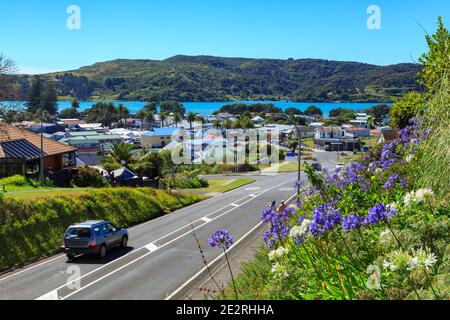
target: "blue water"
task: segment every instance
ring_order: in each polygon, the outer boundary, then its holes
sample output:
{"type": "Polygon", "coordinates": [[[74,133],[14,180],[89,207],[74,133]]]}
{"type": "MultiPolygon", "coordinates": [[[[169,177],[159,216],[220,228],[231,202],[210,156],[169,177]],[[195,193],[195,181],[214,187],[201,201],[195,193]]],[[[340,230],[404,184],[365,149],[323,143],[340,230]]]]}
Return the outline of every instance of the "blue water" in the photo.
{"type": "MultiPolygon", "coordinates": [[[[321,109],[325,117],[328,117],[330,110],[338,108],[345,108],[352,109],[356,111],[361,111],[373,106],[381,103],[373,102],[375,103],[320,103],[298,102],[274,101],[246,101],[244,102],[182,102],[187,112],[191,112],[198,113],[205,116],[211,115],[215,111],[228,104],[240,103],[244,104],[265,103],[271,103],[283,110],[290,107],[294,107],[303,111],[310,106],[314,105],[321,109]]],[[[129,109],[131,113],[137,113],[147,102],[133,101],[112,101],[116,106],[122,103],[129,109]]],[[[80,112],[91,107],[98,101],[80,101],[80,112]]],[[[68,101],[58,101],[58,110],[60,111],[67,108],[70,108],[72,102],[68,101]]],[[[24,104],[24,102],[17,102],[20,104],[24,104]]],[[[389,102],[385,104],[391,105],[389,102]]]]}

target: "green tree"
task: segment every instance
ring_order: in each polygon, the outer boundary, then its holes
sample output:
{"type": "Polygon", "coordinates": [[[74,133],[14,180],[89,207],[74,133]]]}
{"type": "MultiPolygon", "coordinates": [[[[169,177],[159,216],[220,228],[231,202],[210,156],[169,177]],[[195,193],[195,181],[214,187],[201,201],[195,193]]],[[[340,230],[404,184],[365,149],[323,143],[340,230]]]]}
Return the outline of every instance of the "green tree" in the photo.
{"type": "Polygon", "coordinates": [[[112,123],[119,121],[119,116],[118,109],[111,103],[100,102],[93,105],[90,109],[86,109],[83,113],[84,117],[85,117],[86,121],[94,123],[100,123],[104,126],[111,127],[112,123]]]}
{"type": "Polygon", "coordinates": [[[222,124],[220,120],[218,120],[218,119],[214,121],[213,124],[213,125],[216,129],[220,129],[222,124]]]}
{"type": "Polygon", "coordinates": [[[148,112],[152,112],[154,114],[158,113],[157,112],[157,103],[155,102],[150,102],[146,104],[143,108],[144,110],[148,112]]]}
{"type": "Polygon", "coordinates": [[[123,127],[126,128],[126,120],[130,115],[129,109],[124,105],[123,104],[119,104],[118,109],[118,116],[123,127]]]}
{"type": "Polygon", "coordinates": [[[410,119],[418,115],[420,111],[424,108],[426,104],[424,95],[420,93],[416,92],[409,92],[400,99],[396,99],[392,107],[390,112],[390,116],[391,126],[396,128],[401,129],[408,126],[410,119]]]}
{"type": "Polygon", "coordinates": [[[173,119],[173,120],[176,128],[178,126],[178,122],[179,124],[182,120],[181,116],[179,115],[181,114],[175,113],[173,119]]]}
{"type": "Polygon", "coordinates": [[[310,116],[315,117],[313,116],[318,116],[322,117],[323,115],[323,113],[320,108],[317,107],[313,105],[311,106],[309,106],[304,112],[304,114],[310,116]]]}
{"type": "Polygon", "coordinates": [[[431,97],[436,91],[440,90],[440,85],[443,79],[448,79],[450,76],[450,57],[449,53],[450,43],[450,32],[445,28],[442,17],[438,17],[438,28],[435,34],[426,36],[426,41],[429,48],[428,52],[424,53],[420,59],[423,66],[420,75],[420,82],[427,90],[427,97],[431,97]]]}
{"type": "Polygon", "coordinates": [[[79,102],[75,97],[73,100],[72,98],[71,106],[72,108],[78,110],[80,106],[79,103],[79,102]]]}
{"type": "Polygon", "coordinates": [[[80,114],[77,110],[78,109],[72,108],[68,108],[63,110],[59,113],[59,117],[62,119],[68,119],[79,118],[80,114]]]}
{"type": "Polygon", "coordinates": [[[54,85],[52,81],[48,81],[45,86],[41,96],[41,107],[45,110],[51,115],[53,115],[57,114],[57,93],[54,85]]]}
{"type": "Polygon", "coordinates": [[[303,115],[303,113],[300,109],[292,107],[288,107],[290,108],[285,109],[285,113],[288,115],[303,115]]]}
{"type": "Polygon", "coordinates": [[[187,121],[188,121],[190,126],[190,130],[194,129],[193,128],[193,122],[196,120],[197,116],[195,113],[191,112],[190,111],[187,115],[187,121]]]}
{"type": "Polygon", "coordinates": [[[118,163],[120,163],[125,162],[125,166],[126,165],[134,161],[134,146],[130,144],[122,143],[116,143],[118,144],[113,144],[111,155],[112,158],[118,163]]]}
{"type": "Polygon", "coordinates": [[[28,95],[26,104],[27,110],[28,112],[32,113],[36,113],[42,106],[41,102],[42,96],[42,88],[43,86],[42,81],[39,76],[35,76],[31,83],[30,90],[29,88],[28,95]]]}

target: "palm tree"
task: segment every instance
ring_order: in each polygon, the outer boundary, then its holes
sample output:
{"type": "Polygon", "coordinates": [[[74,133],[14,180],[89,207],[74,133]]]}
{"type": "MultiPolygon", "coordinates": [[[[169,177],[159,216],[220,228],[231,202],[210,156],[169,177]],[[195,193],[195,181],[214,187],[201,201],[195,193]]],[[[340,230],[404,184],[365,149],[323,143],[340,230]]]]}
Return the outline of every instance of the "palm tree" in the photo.
{"type": "Polygon", "coordinates": [[[167,114],[166,112],[162,112],[161,114],[160,112],[161,127],[164,127],[164,122],[167,118],[167,114]]]}
{"type": "Polygon", "coordinates": [[[122,104],[119,104],[118,110],[120,122],[122,122],[124,129],[126,126],[126,119],[129,117],[130,113],[127,107],[122,104]]]}
{"type": "Polygon", "coordinates": [[[217,119],[218,120],[215,120],[213,124],[216,129],[220,129],[221,127],[221,121],[217,119]]]}
{"type": "Polygon", "coordinates": [[[146,114],[145,110],[142,109],[138,111],[136,115],[137,118],[140,119],[141,123],[141,129],[143,128],[143,124],[145,117],[146,119],[146,114]]]}
{"type": "Polygon", "coordinates": [[[182,120],[180,115],[177,113],[176,113],[173,118],[173,120],[176,128],[178,124],[178,123],[182,121],[180,120],[182,120]]]}
{"type": "Polygon", "coordinates": [[[111,155],[112,158],[119,163],[124,164],[122,163],[129,164],[133,159],[133,155],[134,145],[122,143],[116,143],[118,144],[113,144],[111,155]]]}
{"type": "Polygon", "coordinates": [[[189,112],[187,115],[187,121],[189,122],[190,126],[190,130],[194,129],[193,128],[192,123],[196,120],[197,116],[194,112],[189,112]]]}
{"type": "Polygon", "coordinates": [[[228,118],[223,122],[222,127],[227,129],[231,129],[232,125],[233,125],[232,121],[228,118]]]}
{"type": "Polygon", "coordinates": [[[152,112],[147,112],[145,116],[146,122],[147,120],[150,124],[150,130],[152,129],[155,118],[154,113],[152,112]]]}

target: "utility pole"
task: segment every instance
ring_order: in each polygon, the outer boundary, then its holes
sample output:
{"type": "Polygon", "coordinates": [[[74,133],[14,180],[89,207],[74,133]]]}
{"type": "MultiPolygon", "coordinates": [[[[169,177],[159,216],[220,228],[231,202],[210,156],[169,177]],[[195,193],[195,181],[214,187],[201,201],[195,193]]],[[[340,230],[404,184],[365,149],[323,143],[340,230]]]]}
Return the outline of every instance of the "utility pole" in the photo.
{"type": "Polygon", "coordinates": [[[41,110],[41,117],[40,136],[40,163],[39,178],[41,186],[43,185],[43,181],[44,171],[43,173],[44,167],[44,151],[43,132],[43,110],[41,110]]]}

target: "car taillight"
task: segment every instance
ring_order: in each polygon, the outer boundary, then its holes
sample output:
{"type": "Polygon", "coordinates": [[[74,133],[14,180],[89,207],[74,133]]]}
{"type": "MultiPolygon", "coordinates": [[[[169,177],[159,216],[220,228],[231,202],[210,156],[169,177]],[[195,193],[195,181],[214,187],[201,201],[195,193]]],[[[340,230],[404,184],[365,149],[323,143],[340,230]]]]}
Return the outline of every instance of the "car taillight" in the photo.
{"type": "Polygon", "coordinates": [[[90,247],[95,247],[96,246],[96,242],[95,239],[94,239],[90,241],[89,244],[90,247]]]}
{"type": "Polygon", "coordinates": [[[64,247],[66,246],[65,239],[63,239],[61,243],[61,246],[64,247]]]}

